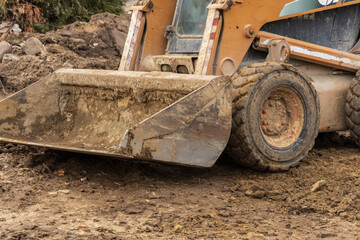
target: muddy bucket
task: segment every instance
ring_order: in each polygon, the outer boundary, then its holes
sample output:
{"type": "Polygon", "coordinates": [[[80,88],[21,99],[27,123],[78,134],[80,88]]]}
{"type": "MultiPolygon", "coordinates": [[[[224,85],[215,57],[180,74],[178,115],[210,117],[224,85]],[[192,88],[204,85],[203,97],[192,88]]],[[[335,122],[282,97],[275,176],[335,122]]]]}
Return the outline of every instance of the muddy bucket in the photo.
{"type": "Polygon", "coordinates": [[[209,167],[213,165],[225,147],[230,136],[231,124],[231,86],[229,77],[185,75],[166,73],[121,72],[117,71],[62,69],[0,102],[0,141],[45,147],[55,149],[125,158],[160,161],[192,166],[209,167]]]}

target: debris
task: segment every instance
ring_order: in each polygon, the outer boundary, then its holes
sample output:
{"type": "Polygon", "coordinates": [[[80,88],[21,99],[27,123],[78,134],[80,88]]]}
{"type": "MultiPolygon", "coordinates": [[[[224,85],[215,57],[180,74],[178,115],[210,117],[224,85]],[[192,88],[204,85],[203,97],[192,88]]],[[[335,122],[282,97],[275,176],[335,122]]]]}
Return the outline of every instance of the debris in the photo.
{"type": "Polygon", "coordinates": [[[41,44],[40,40],[34,37],[31,37],[23,43],[22,50],[28,55],[37,55],[41,54],[42,55],[46,55],[47,53],[46,49],[42,43],[41,44]]]}
{"type": "Polygon", "coordinates": [[[0,24],[0,40],[6,37],[11,34],[13,34],[18,35],[21,31],[22,33],[21,27],[20,29],[19,25],[14,22],[7,21],[0,24]]]}
{"type": "Polygon", "coordinates": [[[55,170],[54,174],[60,176],[64,176],[65,172],[63,169],[61,169],[56,171],[55,170]]]}
{"type": "Polygon", "coordinates": [[[261,190],[259,190],[255,191],[252,195],[252,197],[257,198],[262,198],[266,196],[266,192],[261,190]]]}
{"type": "Polygon", "coordinates": [[[260,233],[250,232],[249,231],[246,235],[245,239],[255,239],[253,240],[258,239],[266,239],[264,235],[260,233]]]}
{"type": "Polygon", "coordinates": [[[74,68],[74,66],[68,61],[66,61],[62,66],[65,68],[74,68]]]}
{"type": "Polygon", "coordinates": [[[119,186],[122,186],[122,184],[117,182],[115,182],[113,183],[119,186]]]}
{"type": "Polygon", "coordinates": [[[252,190],[247,190],[245,193],[246,196],[252,196],[253,192],[252,190]]]}
{"type": "Polygon", "coordinates": [[[257,198],[262,198],[266,196],[266,192],[262,190],[258,190],[254,191],[250,190],[247,190],[245,193],[245,195],[250,197],[257,198]]]}
{"type": "Polygon", "coordinates": [[[59,193],[68,194],[70,193],[70,190],[65,190],[67,189],[63,190],[60,190],[58,191],[59,193]]]}
{"type": "Polygon", "coordinates": [[[182,226],[178,224],[174,226],[173,230],[175,233],[179,233],[183,232],[183,226],[182,226]]]}
{"type": "Polygon", "coordinates": [[[0,34],[7,33],[18,33],[22,32],[22,30],[19,26],[19,25],[13,22],[12,22],[6,21],[8,22],[4,22],[0,24],[0,34]]]}
{"type": "Polygon", "coordinates": [[[327,182],[325,180],[321,180],[312,185],[311,190],[311,192],[315,192],[321,190],[321,188],[327,185],[327,182]]]}
{"type": "Polygon", "coordinates": [[[231,216],[227,211],[223,210],[222,209],[219,213],[219,216],[224,217],[230,217],[231,216]]]}
{"type": "Polygon", "coordinates": [[[346,212],[342,212],[338,215],[341,217],[347,217],[348,214],[346,212]]]}
{"type": "Polygon", "coordinates": [[[12,53],[18,56],[21,59],[15,63],[14,61],[6,61],[0,65],[0,74],[5,93],[2,94],[1,85],[0,86],[0,98],[12,93],[17,92],[60,68],[100,69],[113,70],[118,70],[121,55],[118,49],[126,41],[119,38],[115,38],[114,34],[121,35],[127,35],[130,18],[127,14],[117,15],[106,13],[103,13],[92,16],[90,22],[86,23],[74,23],[69,25],[63,26],[56,31],[51,31],[44,34],[38,33],[23,33],[9,37],[5,40],[12,45],[12,53]],[[22,49],[26,40],[32,37],[39,39],[44,45],[47,52],[47,56],[26,55],[22,49]],[[64,31],[69,32],[70,37],[65,37],[60,34],[64,31]],[[102,22],[106,22],[106,27],[99,27],[102,22]],[[119,34],[114,28],[115,28],[123,34],[119,34]],[[110,35],[110,31],[114,32],[112,37],[110,35]]]}
{"type": "Polygon", "coordinates": [[[49,53],[56,54],[61,54],[67,51],[66,50],[63,46],[62,46],[58,44],[50,44],[49,46],[48,44],[46,48],[49,53]]]}
{"type": "Polygon", "coordinates": [[[1,63],[5,54],[13,52],[12,51],[12,45],[5,41],[1,41],[0,44],[0,63],[1,63]]]}
{"type": "Polygon", "coordinates": [[[154,192],[151,192],[151,195],[148,196],[149,199],[159,199],[164,198],[164,196],[158,195],[154,192]]]}
{"type": "Polygon", "coordinates": [[[125,209],[125,213],[130,214],[139,214],[143,212],[143,209],[132,205],[129,206],[125,209]]]}
{"type": "MultiPolygon", "coordinates": [[[[123,52],[123,50],[127,36],[127,34],[120,31],[116,28],[112,28],[110,29],[109,30],[109,34],[111,39],[114,44],[115,48],[121,53],[123,52]]],[[[95,43],[94,42],[94,46],[96,46],[99,44],[95,43]]]]}
{"type": "Polygon", "coordinates": [[[2,57],[2,62],[7,63],[5,62],[13,61],[17,61],[21,58],[17,55],[13,54],[4,54],[3,59],[2,57]]]}
{"type": "Polygon", "coordinates": [[[43,162],[42,167],[43,167],[42,172],[45,173],[51,174],[52,172],[48,165],[44,163],[43,162]]]}

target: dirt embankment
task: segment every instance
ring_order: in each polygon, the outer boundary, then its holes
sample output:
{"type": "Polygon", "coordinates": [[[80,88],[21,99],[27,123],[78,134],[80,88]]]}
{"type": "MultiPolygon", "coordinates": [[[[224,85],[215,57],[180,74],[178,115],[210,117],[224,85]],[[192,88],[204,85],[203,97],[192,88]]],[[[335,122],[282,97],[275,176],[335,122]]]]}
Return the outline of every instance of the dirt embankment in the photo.
{"type": "Polygon", "coordinates": [[[0,80],[3,86],[0,85],[4,94],[12,93],[18,91],[23,88],[60,68],[69,68],[110,69],[115,70],[118,68],[129,24],[130,16],[126,14],[119,16],[107,13],[94,15],[88,23],[82,22],[78,22],[65,26],[58,30],[49,32],[45,34],[27,33],[21,33],[18,35],[13,35],[5,40],[12,45],[12,58],[0,64],[0,80]],[[35,37],[40,40],[47,50],[47,54],[27,55],[22,49],[25,40],[29,39],[35,37]]]}

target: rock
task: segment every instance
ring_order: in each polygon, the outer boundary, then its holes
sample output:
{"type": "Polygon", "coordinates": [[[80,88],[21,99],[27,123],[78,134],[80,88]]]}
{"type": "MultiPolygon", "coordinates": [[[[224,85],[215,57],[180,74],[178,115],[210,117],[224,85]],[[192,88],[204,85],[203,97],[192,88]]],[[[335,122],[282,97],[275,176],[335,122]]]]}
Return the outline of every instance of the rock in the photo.
{"type": "Polygon", "coordinates": [[[71,31],[64,29],[60,29],[59,32],[61,36],[68,37],[73,37],[74,33],[71,31]]]}
{"type": "Polygon", "coordinates": [[[30,38],[24,42],[23,43],[22,50],[28,55],[37,55],[41,54],[42,55],[46,55],[47,53],[46,49],[42,43],[37,38],[33,37],[31,38],[30,38]]]}
{"type": "Polygon", "coordinates": [[[61,54],[65,52],[66,50],[65,48],[58,44],[51,44],[46,47],[46,48],[49,53],[57,54],[61,54]]]}
{"type": "Polygon", "coordinates": [[[139,214],[143,212],[143,209],[135,206],[129,206],[125,209],[125,213],[130,214],[139,214]]]}
{"type": "Polygon", "coordinates": [[[255,192],[251,190],[247,190],[245,193],[246,196],[249,196],[255,198],[262,198],[266,196],[266,192],[262,190],[256,190],[255,192]]]}
{"type": "Polygon", "coordinates": [[[72,64],[68,61],[66,61],[63,65],[64,68],[74,68],[74,65],[72,64]]]}
{"type": "Polygon", "coordinates": [[[158,195],[154,192],[153,192],[148,196],[146,197],[149,199],[160,199],[165,197],[161,195],[158,195]]]}
{"type": "Polygon", "coordinates": [[[3,34],[13,34],[18,35],[22,30],[19,25],[14,23],[15,22],[7,21],[6,22],[2,22],[0,25],[0,35],[3,34]]]}
{"type": "Polygon", "coordinates": [[[245,193],[246,196],[252,196],[253,195],[253,191],[249,190],[248,189],[245,193]]]}
{"type": "Polygon", "coordinates": [[[327,183],[325,180],[321,180],[312,185],[311,190],[311,192],[315,192],[321,190],[325,185],[326,187],[327,183]]]}
{"type": "Polygon", "coordinates": [[[327,238],[335,238],[335,240],[338,235],[334,233],[321,233],[319,237],[322,239],[327,238]]]}
{"type": "Polygon", "coordinates": [[[16,61],[20,60],[20,57],[18,55],[12,54],[5,54],[3,57],[2,62],[3,60],[3,64],[4,63],[12,61],[16,61]]]}
{"type": "Polygon", "coordinates": [[[142,230],[145,232],[152,232],[152,229],[148,226],[147,226],[142,230]]]}
{"type": "Polygon", "coordinates": [[[274,190],[272,191],[268,191],[267,194],[269,196],[277,196],[282,195],[282,192],[278,190],[274,190]]]}
{"type": "Polygon", "coordinates": [[[38,228],[38,226],[32,223],[26,223],[23,227],[23,229],[28,230],[36,230],[34,229],[38,228]]]}
{"type": "Polygon", "coordinates": [[[265,236],[263,234],[259,233],[252,232],[248,232],[245,237],[245,239],[255,239],[253,240],[258,239],[265,239],[265,236]]]}
{"type": "Polygon", "coordinates": [[[183,226],[182,226],[178,224],[174,226],[173,230],[175,233],[179,233],[183,232],[183,226]]]}
{"type": "Polygon", "coordinates": [[[13,52],[12,51],[12,45],[5,41],[1,41],[0,44],[0,63],[1,63],[5,54],[13,52]]]}
{"type": "Polygon", "coordinates": [[[45,40],[46,43],[53,44],[57,44],[59,41],[60,40],[56,37],[51,35],[52,36],[47,36],[45,40]]]}
{"type": "Polygon", "coordinates": [[[342,212],[338,215],[341,217],[347,217],[348,214],[346,212],[342,212]]]}
{"type": "Polygon", "coordinates": [[[86,50],[88,49],[88,45],[84,39],[76,38],[72,38],[71,40],[71,44],[68,46],[73,50],[86,50]]]}
{"type": "Polygon", "coordinates": [[[230,215],[227,211],[223,210],[222,209],[219,213],[219,216],[226,217],[230,217],[230,215]]]}
{"type": "Polygon", "coordinates": [[[65,194],[69,194],[70,192],[70,190],[60,190],[57,192],[65,194]]]}
{"type": "Polygon", "coordinates": [[[266,196],[266,192],[261,190],[258,190],[254,192],[252,196],[252,197],[257,198],[262,198],[266,196]]]}
{"type": "Polygon", "coordinates": [[[114,45],[119,52],[120,53],[124,52],[123,51],[123,50],[127,36],[127,34],[122,32],[115,28],[112,28],[108,30],[110,37],[113,42],[114,45]]]}

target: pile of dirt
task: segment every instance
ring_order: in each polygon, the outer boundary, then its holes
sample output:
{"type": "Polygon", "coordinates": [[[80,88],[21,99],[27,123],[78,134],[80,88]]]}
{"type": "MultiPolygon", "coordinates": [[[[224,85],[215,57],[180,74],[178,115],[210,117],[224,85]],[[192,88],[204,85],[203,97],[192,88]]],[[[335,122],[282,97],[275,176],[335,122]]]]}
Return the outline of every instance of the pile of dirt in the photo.
{"type": "Polygon", "coordinates": [[[32,83],[60,68],[102,69],[115,70],[118,68],[128,29],[130,19],[130,15],[126,14],[119,16],[108,13],[101,13],[93,16],[89,22],[77,22],[63,27],[55,31],[47,32],[46,34],[32,33],[23,33],[11,35],[5,40],[12,45],[12,54],[0,64],[0,80],[3,93],[8,94],[18,91],[32,83]],[[23,50],[24,42],[33,37],[39,39],[46,49],[48,54],[27,55],[23,50]]]}

